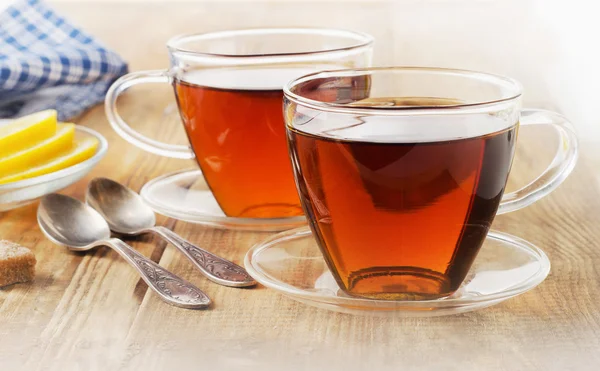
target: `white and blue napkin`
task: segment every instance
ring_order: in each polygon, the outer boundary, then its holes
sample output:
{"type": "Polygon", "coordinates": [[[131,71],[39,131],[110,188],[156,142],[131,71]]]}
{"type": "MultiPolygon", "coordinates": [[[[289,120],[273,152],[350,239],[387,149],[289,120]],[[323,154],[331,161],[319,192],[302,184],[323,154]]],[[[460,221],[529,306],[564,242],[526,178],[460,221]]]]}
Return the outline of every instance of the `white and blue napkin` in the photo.
{"type": "Polygon", "coordinates": [[[103,101],[105,93],[113,81],[128,71],[127,65],[118,55],[78,28],[72,25],[41,0],[18,0],[0,12],[0,118],[17,117],[41,110],[52,108],[58,110],[59,120],[65,120],[78,115],[88,108],[103,101]]]}

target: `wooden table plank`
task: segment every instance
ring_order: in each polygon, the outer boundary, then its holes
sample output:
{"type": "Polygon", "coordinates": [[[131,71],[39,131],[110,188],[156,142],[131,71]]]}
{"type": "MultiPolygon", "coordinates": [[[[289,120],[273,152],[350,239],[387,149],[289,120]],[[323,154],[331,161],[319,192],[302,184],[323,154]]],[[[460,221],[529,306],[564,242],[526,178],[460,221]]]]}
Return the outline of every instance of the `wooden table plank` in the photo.
{"type": "MultiPolygon", "coordinates": [[[[0,237],[26,244],[36,253],[38,273],[35,282],[0,289],[0,365],[2,370],[85,370],[194,369],[234,370],[249,369],[278,370],[328,369],[363,370],[432,369],[453,370],[596,370],[600,362],[600,284],[597,216],[600,211],[600,149],[593,143],[583,145],[580,163],[570,178],[552,195],[529,208],[496,218],[493,228],[515,234],[544,248],[552,262],[551,275],[535,290],[485,310],[450,317],[415,319],[358,317],[304,306],[265,288],[235,289],[217,286],[201,276],[192,265],[171,247],[149,237],[131,243],[142,253],[201,287],[215,300],[212,310],[191,311],[169,306],[159,300],[117,254],[103,247],[87,254],[74,254],[47,241],[35,224],[36,204],[0,215],[0,237]]],[[[331,16],[340,13],[340,4],[323,3],[316,8],[298,3],[234,3],[83,4],[61,3],[56,7],[127,59],[132,70],[166,67],[168,62],[164,44],[170,36],[184,32],[257,26],[324,26],[352,28],[371,33],[377,38],[376,61],[380,64],[403,63],[406,59],[405,43],[395,37],[407,34],[392,16],[397,6],[387,2],[344,4],[343,18],[331,16]],[[367,21],[366,11],[377,21],[367,21]]],[[[62,192],[82,199],[89,180],[96,176],[108,176],[139,190],[148,180],[168,172],[194,166],[193,162],[160,158],[130,146],[110,129],[101,107],[96,107],[75,121],[99,131],[110,141],[109,154],[89,176],[62,192]]],[[[119,105],[123,117],[157,138],[182,143],[186,138],[177,120],[161,118],[165,107],[174,101],[169,87],[156,85],[126,93],[119,105]]],[[[216,230],[159,217],[158,221],[193,241],[239,263],[250,246],[270,234],[216,230]]],[[[539,147],[550,146],[546,139],[523,130],[519,143],[519,154],[511,177],[516,185],[526,183],[532,170],[544,165],[539,147]]]]}

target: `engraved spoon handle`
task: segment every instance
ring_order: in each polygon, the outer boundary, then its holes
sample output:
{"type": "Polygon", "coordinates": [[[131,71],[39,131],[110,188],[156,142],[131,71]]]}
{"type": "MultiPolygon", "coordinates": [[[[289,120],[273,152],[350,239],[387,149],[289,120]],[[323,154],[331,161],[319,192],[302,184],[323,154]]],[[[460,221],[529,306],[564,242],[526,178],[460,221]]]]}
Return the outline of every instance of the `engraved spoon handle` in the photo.
{"type": "Polygon", "coordinates": [[[211,301],[207,295],[195,286],[163,268],[138,252],[124,242],[116,238],[112,238],[102,242],[115,250],[137,270],[142,278],[148,285],[152,289],[166,302],[175,306],[192,309],[197,309],[206,308],[210,305],[211,301]]]}
{"type": "Polygon", "coordinates": [[[245,269],[228,260],[224,259],[197,246],[184,239],[173,231],[161,226],[156,226],[148,230],[156,233],[167,241],[172,244],[186,256],[205,276],[214,282],[225,286],[234,287],[243,287],[252,286],[256,284],[253,278],[247,273],[245,269]]]}

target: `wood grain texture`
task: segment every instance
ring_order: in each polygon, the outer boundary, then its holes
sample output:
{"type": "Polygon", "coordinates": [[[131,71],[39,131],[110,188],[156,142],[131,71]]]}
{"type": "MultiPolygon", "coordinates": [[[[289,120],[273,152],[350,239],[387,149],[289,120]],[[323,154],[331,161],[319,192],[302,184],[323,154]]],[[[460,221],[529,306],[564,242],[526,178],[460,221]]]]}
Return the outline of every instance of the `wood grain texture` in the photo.
{"type": "MultiPolygon", "coordinates": [[[[440,318],[418,319],[356,317],[303,306],[266,288],[236,289],[215,285],[200,275],[190,263],[172,247],[146,236],[132,243],[137,250],[205,290],[216,304],[210,311],[190,311],[166,305],[146,287],[133,270],[113,251],[103,248],[84,254],[72,253],[44,239],[35,222],[36,204],[0,215],[0,238],[18,242],[32,249],[38,260],[36,281],[0,290],[0,370],[306,370],[429,370],[596,370],[600,368],[600,252],[597,241],[600,231],[597,220],[600,210],[600,151],[595,143],[583,144],[580,162],[571,177],[554,194],[526,209],[497,218],[493,228],[523,237],[544,249],[552,261],[552,273],[542,285],[528,293],[479,312],[440,318]]],[[[123,4],[103,2],[99,4],[58,3],[55,7],[126,58],[132,70],[166,68],[168,61],[164,44],[170,36],[180,33],[257,26],[328,26],[359,29],[377,37],[376,60],[379,64],[402,64],[402,41],[394,38],[397,27],[389,9],[395,5],[385,2],[344,4],[343,18],[330,16],[339,10],[339,4],[304,5],[299,3],[123,4]]],[[[168,172],[194,166],[194,162],[159,158],[128,145],[111,130],[99,105],[74,121],[103,133],[111,145],[107,156],[89,176],[62,192],[82,199],[89,179],[105,175],[138,190],[150,179],[168,172]]],[[[120,100],[119,108],[126,119],[154,137],[182,144],[186,139],[177,120],[162,120],[163,109],[174,100],[169,87],[157,85],[131,91],[120,100]]],[[[158,222],[180,233],[183,237],[240,264],[249,247],[269,234],[215,230],[159,217],[158,222]]],[[[523,129],[511,181],[516,185],[524,184],[547,161],[539,158],[551,140],[523,129]]]]}

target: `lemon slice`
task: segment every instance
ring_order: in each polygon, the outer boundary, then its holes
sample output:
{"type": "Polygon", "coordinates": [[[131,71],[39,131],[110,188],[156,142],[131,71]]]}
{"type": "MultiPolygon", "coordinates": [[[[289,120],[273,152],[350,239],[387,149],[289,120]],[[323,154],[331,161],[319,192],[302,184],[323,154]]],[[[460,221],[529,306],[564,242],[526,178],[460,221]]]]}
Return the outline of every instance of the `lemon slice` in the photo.
{"type": "Polygon", "coordinates": [[[92,157],[95,153],[99,143],[96,138],[86,138],[82,140],[76,140],[73,148],[63,153],[58,156],[38,165],[28,170],[15,174],[0,178],[0,184],[4,184],[21,180],[31,178],[50,173],[69,167],[84,161],[92,157]]]}
{"type": "Polygon", "coordinates": [[[56,133],[57,123],[57,112],[54,110],[47,110],[22,117],[13,121],[8,124],[0,126],[0,158],[2,158],[22,150],[35,144],[51,137],[56,133]]]}
{"type": "Polygon", "coordinates": [[[37,166],[41,163],[46,161],[59,154],[72,148],[73,144],[75,129],[75,124],[58,124],[56,134],[48,139],[44,140],[29,148],[27,148],[15,153],[4,157],[0,157],[0,177],[4,177],[24,171],[37,166]]]}

